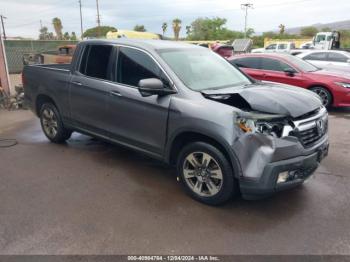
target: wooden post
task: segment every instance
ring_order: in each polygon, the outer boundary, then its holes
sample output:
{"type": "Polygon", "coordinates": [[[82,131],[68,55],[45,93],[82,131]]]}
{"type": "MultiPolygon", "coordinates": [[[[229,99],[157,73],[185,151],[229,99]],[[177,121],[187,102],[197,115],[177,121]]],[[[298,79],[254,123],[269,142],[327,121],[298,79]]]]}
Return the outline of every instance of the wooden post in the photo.
{"type": "Polygon", "coordinates": [[[9,96],[10,94],[10,83],[8,71],[7,62],[6,57],[4,44],[2,36],[0,34],[0,86],[9,96]]]}

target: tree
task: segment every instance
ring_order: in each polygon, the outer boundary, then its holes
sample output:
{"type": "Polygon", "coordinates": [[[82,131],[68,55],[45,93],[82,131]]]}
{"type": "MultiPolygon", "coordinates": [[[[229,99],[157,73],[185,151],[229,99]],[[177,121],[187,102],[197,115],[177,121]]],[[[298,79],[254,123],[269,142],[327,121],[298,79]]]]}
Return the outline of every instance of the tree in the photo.
{"type": "Polygon", "coordinates": [[[105,35],[110,31],[116,31],[118,30],[114,27],[108,26],[100,26],[100,28],[96,27],[91,28],[86,30],[83,34],[83,37],[92,38],[97,38],[99,33],[103,36],[107,36],[105,35]]]}
{"type": "Polygon", "coordinates": [[[186,26],[186,33],[188,36],[191,32],[191,26],[186,26]]]}
{"type": "Polygon", "coordinates": [[[164,36],[167,29],[168,25],[165,21],[162,25],[162,29],[163,35],[164,36]]]}
{"type": "Polygon", "coordinates": [[[329,27],[325,27],[320,30],[323,32],[330,32],[333,30],[329,27]]]}
{"type": "MultiPolygon", "coordinates": [[[[235,39],[244,37],[244,33],[230,30],[224,27],[227,21],[225,18],[214,17],[216,18],[198,18],[191,23],[191,31],[187,38],[190,40],[224,40],[235,39]]],[[[254,30],[250,28],[248,34],[253,34],[254,30]]]]}
{"type": "Polygon", "coordinates": [[[63,40],[70,40],[70,36],[68,32],[65,32],[63,36],[63,40]]]}
{"type": "Polygon", "coordinates": [[[179,39],[179,35],[181,30],[181,25],[182,21],[178,18],[176,18],[172,21],[172,25],[174,33],[175,40],[178,40],[179,39]]]}
{"type": "Polygon", "coordinates": [[[48,33],[48,28],[44,26],[45,27],[43,27],[39,30],[40,32],[39,36],[39,40],[50,40],[49,31],[48,33]]]}
{"type": "Polygon", "coordinates": [[[253,28],[248,28],[246,32],[246,37],[248,37],[248,38],[252,37],[253,34],[255,34],[255,32],[253,28]]]}
{"type": "Polygon", "coordinates": [[[279,32],[281,35],[284,34],[285,30],[285,25],[284,24],[280,24],[279,27],[279,32]]]}
{"type": "Polygon", "coordinates": [[[53,17],[52,24],[53,24],[57,39],[60,40],[62,39],[62,30],[63,28],[61,20],[57,17],[55,17],[54,19],[53,17]]]}
{"type": "Polygon", "coordinates": [[[315,36],[318,32],[318,29],[316,27],[310,26],[308,27],[306,27],[302,28],[300,34],[303,36],[307,37],[311,37],[315,36]]]}
{"type": "Polygon", "coordinates": [[[135,25],[134,30],[135,31],[142,32],[146,32],[146,27],[145,29],[144,25],[135,25]]]}
{"type": "Polygon", "coordinates": [[[70,40],[75,41],[77,40],[77,37],[75,32],[72,32],[70,38],[70,40]]]}

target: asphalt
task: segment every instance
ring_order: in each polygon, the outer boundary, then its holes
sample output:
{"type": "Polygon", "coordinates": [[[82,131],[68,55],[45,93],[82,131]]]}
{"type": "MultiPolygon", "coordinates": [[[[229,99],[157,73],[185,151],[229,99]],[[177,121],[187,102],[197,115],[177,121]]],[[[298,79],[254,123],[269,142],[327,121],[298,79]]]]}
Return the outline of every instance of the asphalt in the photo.
{"type": "Polygon", "coordinates": [[[210,207],[194,201],[185,194],[176,180],[174,170],[156,161],[121,147],[107,144],[83,135],[75,134],[65,145],[50,144],[41,131],[38,119],[29,111],[0,111],[0,138],[16,138],[19,144],[8,148],[0,148],[0,254],[221,254],[350,254],[350,118],[350,109],[337,109],[330,113],[330,153],[309,182],[293,190],[283,192],[266,199],[257,201],[233,200],[221,207],[210,207]]]}

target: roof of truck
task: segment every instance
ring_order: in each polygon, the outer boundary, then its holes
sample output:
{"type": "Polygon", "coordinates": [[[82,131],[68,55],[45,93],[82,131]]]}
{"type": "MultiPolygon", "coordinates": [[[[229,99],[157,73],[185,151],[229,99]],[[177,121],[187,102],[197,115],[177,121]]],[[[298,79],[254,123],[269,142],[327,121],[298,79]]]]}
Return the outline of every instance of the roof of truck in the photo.
{"type": "Polygon", "coordinates": [[[109,40],[86,40],[79,43],[82,44],[100,44],[104,43],[109,44],[116,44],[125,45],[142,48],[147,49],[157,50],[162,49],[183,48],[204,48],[199,46],[182,42],[180,41],[157,40],[145,39],[133,39],[121,38],[123,39],[109,40]]]}

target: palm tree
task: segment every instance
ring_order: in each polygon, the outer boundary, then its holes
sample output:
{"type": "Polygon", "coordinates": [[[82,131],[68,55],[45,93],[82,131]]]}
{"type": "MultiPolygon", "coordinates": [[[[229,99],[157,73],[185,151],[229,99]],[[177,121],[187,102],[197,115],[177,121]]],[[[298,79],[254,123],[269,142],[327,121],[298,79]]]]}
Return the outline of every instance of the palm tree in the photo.
{"type": "Polygon", "coordinates": [[[188,36],[191,32],[191,26],[186,26],[186,33],[188,36]]]}
{"type": "Polygon", "coordinates": [[[167,29],[168,25],[165,21],[162,25],[163,37],[167,29]]]}
{"type": "Polygon", "coordinates": [[[55,17],[54,19],[53,17],[52,23],[54,27],[55,32],[57,37],[57,39],[61,40],[62,38],[62,30],[63,28],[61,20],[57,17],[55,17]]]}
{"type": "Polygon", "coordinates": [[[174,24],[172,24],[175,38],[176,42],[179,38],[179,34],[181,29],[181,23],[182,21],[178,18],[176,18],[171,22],[174,24]]]}
{"type": "Polygon", "coordinates": [[[284,34],[285,30],[285,25],[281,24],[279,26],[279,32],[280,34],[284,34]]]}

